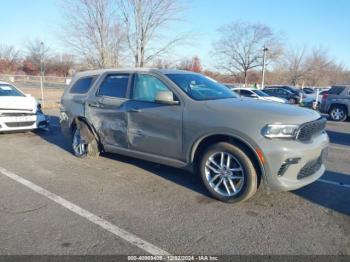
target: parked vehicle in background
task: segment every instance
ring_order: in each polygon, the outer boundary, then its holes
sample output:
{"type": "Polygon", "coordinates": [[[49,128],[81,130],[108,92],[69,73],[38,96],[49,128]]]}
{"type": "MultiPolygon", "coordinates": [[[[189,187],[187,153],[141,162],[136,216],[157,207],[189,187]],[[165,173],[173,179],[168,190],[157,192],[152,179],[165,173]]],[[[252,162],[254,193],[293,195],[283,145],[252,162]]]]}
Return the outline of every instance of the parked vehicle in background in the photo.
{"type": "Polygon", "coordinates": [[[331,120],[336,121],[345,121],[350,115],[350,85],[346,85],[342,86],[333,86],[327,93],[323,95],[321,106],[321,112],[329,114],[331,120]]]}
{"type": "Polygon", "coordinates": [[[278,97],[284,99],[285,99],[291,104],[299,104],[300,100],[300,96],[299,93],[291,92],[290,90],[278,87],[270,87],[263,89],[264,90],[262,91],[271,96],[278,97]]]}
{"type": "Polygon", "coordinates": [[[281,85],[274,85],[272,86],[265,86],[264,90],[265,89],[274,88],[279,88],[287,90],[293,93],[298,94],[302,93],[302,90],[293,86],[281,85]]]}
{"type": "Polygon", "coordinates": [[[49,124],[47,117],[42,113],[41,106],[34,98],[29,95],[27,95],[22,92],[14,86],[6,82],[0,82],[0,132],[18,131],[29,130],[33,130],[39,128],[47,128],[49,124]]]}
{"type": "Polygon", "coordinates": [[[250,88],[233,88],[232,90],[241,96],[252,98],[259,100],[275,102],[282,103],[286,103],[289,102],[285,99],[277,97],[271,96],[261,90],[250,88]]]}
{"type": "Polygon", "coordinates": [[[223,83],[223,85],[231,89],[231,90],[235,88],[239,88],[239,85],[232,84],[228,83],[223,83]]]}
{"type": "MultiPolygon", "coordinates": [[[[303,93],[303,97],[301,101],[299,103],[300,106],[310,108],[314,108],[316,100],[316,95],[315,93],[311,94],[307,94],[303,93]]],[[[317,103],[320,104],[320,101],[317,103]]],[[[317,105],[316,108],[318,107],[317,105]]]]}
{"type": "Polygon", "coordinates": [[[324,89],[320,90],[319,96],[320,95],[322,99],[324,95],[328,95],[328,93],[330,89],[328,88],[326,89],[324,89]]]}
{"type": "Polygon", "coordinates": [[[315,109],[319,109],[320,107],[323,95],[324,94],[326,94],[329,89],[327,88],[324,89],[320,88],[311,88],[305,87],[307,88],[304,88],[300,91],[304,94],[302,100],[300,103],[301,106],[315,109]]]}
{"type": "Polygon", "coordinates": [[[308,87],[304,87],[306,88],[302,88],[302,91],[306,94],[315,94],[316,93],[315,89],[308,87]]]}
{"type": "MultiPolygon", "coordinates": [[[[278,86],[267,86],[263,91],[267,93],[266,90],[276,88],[285,90],[291,92],[294,96],[288,98],[289,103],[294,104],[298,104],[303,107],[312,108],[313,108],[313,105],[316,100],[316,95],[315,93],[307,94],[304,90],[291,86],[286,86],[282,85],[280,86],[276,85],[278,86]]],[[[282,93],[281,91],[283,99],[283,92],[282,93]]]]}
{"type": "Polygon", "coordinates": [[[262,101],[258,103],[252,99],[239,97],[226,87],[202,75],[191,72],[176,70],[136,69],[134,70],[103,70],[86,72],[77,74],[61,99],[61,111],[60,120],[62,132],[71,139],[73,151],[77,157],[96,155],[101,151],[116,153],[172,166],[191,170],[199,174],[204,185],[214,198],[227,202],[241,202],[253,196],[262,180],[269,190],[294,190],[316,181],[325,171],[325,160],[329,140],[325,130],[325,120],[315,111],[286,105],[262,101]]]}

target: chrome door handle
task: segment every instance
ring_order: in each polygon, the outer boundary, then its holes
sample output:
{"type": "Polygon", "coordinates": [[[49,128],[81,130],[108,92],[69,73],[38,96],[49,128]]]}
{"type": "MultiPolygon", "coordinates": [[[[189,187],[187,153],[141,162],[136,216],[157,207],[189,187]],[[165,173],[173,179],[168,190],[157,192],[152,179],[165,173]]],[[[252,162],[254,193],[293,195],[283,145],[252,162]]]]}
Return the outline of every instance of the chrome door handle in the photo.
{"type": "Polygon", "coordinates": [[[101,104],[97,103],[89,103],[88,106],[90,107],[97,108],[101,108],[102,107],[101,104]]]}

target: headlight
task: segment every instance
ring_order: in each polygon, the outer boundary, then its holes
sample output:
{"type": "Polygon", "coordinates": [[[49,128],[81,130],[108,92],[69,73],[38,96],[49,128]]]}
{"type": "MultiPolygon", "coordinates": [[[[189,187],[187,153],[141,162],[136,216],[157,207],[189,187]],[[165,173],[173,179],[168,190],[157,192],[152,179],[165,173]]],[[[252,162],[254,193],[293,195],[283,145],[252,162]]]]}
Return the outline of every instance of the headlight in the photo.
{"type": "Polygon", "coordinates": [[[268,138],[295,138],[297,134],[299,127],[298,125],[290,125],[274,124],[270,124],[272,125],[267,125],[263,130],[263,135],[268,138]]]}

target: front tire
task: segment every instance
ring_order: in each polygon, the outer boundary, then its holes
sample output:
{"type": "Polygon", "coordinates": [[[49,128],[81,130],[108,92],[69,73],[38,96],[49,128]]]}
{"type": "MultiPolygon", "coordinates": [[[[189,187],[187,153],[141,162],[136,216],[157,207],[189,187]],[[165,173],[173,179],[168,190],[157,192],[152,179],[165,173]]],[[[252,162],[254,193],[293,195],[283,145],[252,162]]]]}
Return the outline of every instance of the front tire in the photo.
{"type": "Polygon", "coordinates": [[[204,153],[200,161],[199,168],[200,173],[203,184],[214,198],[224,202],[235,203],[242,202],[253,196],[257,190],[258,181],[257,174],[252,161],[247,153],[239,146],[224,142],[220,142],[209,147],[204,153]]]}
{"type": "Polygon", "coordinates": [[[346,120],[347,116],[347,112],[344,106],[336,105],[334,106],[333,106],[329,113],[331,120],[338,122],[341,122],[346,120]]]}

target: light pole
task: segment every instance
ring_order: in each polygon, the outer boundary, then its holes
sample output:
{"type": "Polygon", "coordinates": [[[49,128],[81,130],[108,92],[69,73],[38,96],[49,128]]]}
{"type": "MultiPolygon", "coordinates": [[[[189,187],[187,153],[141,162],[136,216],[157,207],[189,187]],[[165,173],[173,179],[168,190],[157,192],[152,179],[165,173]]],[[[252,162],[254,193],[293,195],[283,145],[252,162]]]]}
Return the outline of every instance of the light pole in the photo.
{"type": "Polygon", "coordinates": [[[266,59],[267,51],[269,51],[269,50],[264,44],[263,53],[263,57],[262,72],[262,78],[261,89],[264,89],[265,81],[265,75],[266,59]]]}
{"type": "Polygon", "coordinates": [[[40,79],[41,95],[41,102],[43,107],[44,105],[44,95],[43,84],[44,68],[44,63],[43,59],[44,53],[44,42],[41,42],[40,45],[40,79]]]}

